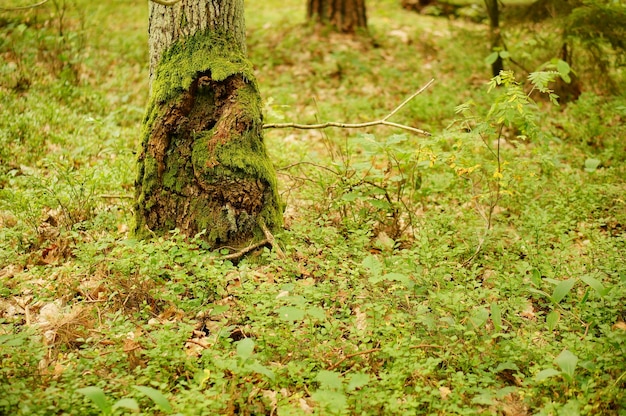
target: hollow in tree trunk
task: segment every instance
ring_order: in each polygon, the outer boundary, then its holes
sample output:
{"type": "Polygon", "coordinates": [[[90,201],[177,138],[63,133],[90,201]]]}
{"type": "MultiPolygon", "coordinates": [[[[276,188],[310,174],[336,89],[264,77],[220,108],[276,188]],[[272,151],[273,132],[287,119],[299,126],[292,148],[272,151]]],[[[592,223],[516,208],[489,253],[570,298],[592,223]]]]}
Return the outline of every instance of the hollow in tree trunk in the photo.
{"type": "Polygon", "coordinates": [[[159,234],[175,229],[190,236],[203,232],[206,240],[215,247],[224,245],[242,246],[263,235],[262,228],[274,229],[282,224],[282,212],[277,191],[276,175],[263,143],[261,101],[251,66],[245,55],[245,31],[243,17],[243,0],[183,0],[171,7],[150,3],[150,97],[143,125],[141,149],[138,158],[138,174],[135,187],[135,231],[138,235],[159,234]]]}
{"type": "Polygon", "coordinates": [[[344,33],[352,33],[359,29],[366,29],[367,25],[365,0],[307,0],[307,19],[320,23],[329,25],[344,33]]]}

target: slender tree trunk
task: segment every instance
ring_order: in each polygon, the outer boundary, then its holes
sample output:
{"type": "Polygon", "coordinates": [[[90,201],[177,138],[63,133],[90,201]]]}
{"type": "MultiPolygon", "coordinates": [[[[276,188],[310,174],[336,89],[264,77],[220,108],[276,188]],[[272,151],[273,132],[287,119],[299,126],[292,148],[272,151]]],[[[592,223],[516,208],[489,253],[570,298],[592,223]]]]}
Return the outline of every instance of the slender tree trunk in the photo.
{"type": "MultiPolygon", "coordinates": [[[[491,48],[493,50],[502,46],[502,39],[499,24],[499,9],[498,0],[484,0],[488,13],[490,24],[491,48]]],[[[504,68],[502,59],[499,55],[496,61],[492,65],[492,73],[495,78],[504,68]]]]}
{"type": "Polygon", "coordinates": [[[367,25],[365,0],[307,0],[307,17],[311,20],[324,24],[330,25],[334,27],[339,31],[347,33],[352,33],[359,29],[366,29],[367,25]]]}
{"type": "Polygon", "coordinates": [[[138,235],[161,234],[176,228],[190,237],[204,231],[204,238],[215,247],[223,245],[241,246],[262,235],[262,227],[275,228],[282,222],[275,172],[266,152],[262,136],[261,100],[251,66],[245,56],[245,31],[243,13],[243,0],[183,0],[171,7],[150,3],[149,41],[150,45],[150,98],[143,124],[142,145],[138,160],[138,174],[136,182],[135,231],[138,235]]]}

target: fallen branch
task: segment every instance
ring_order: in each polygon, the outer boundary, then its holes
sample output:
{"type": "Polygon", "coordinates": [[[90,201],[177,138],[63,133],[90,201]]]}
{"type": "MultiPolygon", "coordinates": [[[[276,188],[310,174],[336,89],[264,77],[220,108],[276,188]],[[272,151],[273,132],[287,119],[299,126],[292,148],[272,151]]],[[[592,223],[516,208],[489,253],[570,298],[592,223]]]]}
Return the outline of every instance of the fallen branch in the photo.
{"type": "Polygon", "coordinates": [[[381,351],[381,348],[374,348],[367,350],[358,352],[350,354],[349,354],[345,356],[334,364],[329,367],[327,371],[331,371],[336,368],[346,360],[348,359],[356,356],[368,354],[376,352],[381,351]]]}
{"type": "Polygon", "coordinates": [[[268,244],[271,245],[270,241],[267,238],[261,241],[244,248],[236,252],[220,257],[219,259],[224,260],[236,260],[241,258],[248,253],[268,244]]]}
{"type": "Polygon", "coordinates": [[[17,11],[30,9],[38,7],[48,2],[50,0],[43,0],[39,2],[31,5],[26,6],[14,7],[5,8],[7,7],[0,7],[0,11],[17,11]]]}
{"type": "Polygon", "coordinates": [[[264,129],[276,128],[274,129],[284,128],[307,129],[324,129],[329,127],[348,128],[362,128],[380,125],[383,125],[402,129],[427,136],[432,134],[424,130],[401,124],[388,121],[388,119],[395,114],[409,102],[414,98],[426,90],[435,81],[432,78],[427,84],[422,87],[416,92],[406,99],[382,119],[363,123],[352,123],[330,122],[315,124],[281,123],[277,123],[263,124],[264,129]]]}
{"type": "Polygon", "coordinates": [[[283,259],[286,257],[284,253],[278,244],[277,244],[273,235],[267,227],[263,219],[259,219],[259,225],[263,232],[265,236],[267,241],[272,247],[276,252],[277,256],[279,259],[283,259]]]}

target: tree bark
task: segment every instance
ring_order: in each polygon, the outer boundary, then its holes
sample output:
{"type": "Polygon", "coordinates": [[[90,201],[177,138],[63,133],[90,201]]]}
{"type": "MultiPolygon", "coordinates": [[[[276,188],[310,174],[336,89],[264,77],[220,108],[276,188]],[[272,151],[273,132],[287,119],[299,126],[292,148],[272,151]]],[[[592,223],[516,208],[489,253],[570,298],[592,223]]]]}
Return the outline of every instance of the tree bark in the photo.
{"type": "Polygon", "coordinates": [[[365,0],[307,0],[307,19],[320,23],[332,26],[338,31],[346,33],[353,33],[358,29],[366,29],[367,25],[365,0]]]}
{"type": "Polygon", "coordinates": [[[257,84],[245,55],[245,29],[243,17],[243,0],[183,0],[171,7],[150,3],[149,41],[150,47],[150,97],[143,125],[141,149],[138,158],[138,174],[135,186],[135,231],[137,235],[162,234],[174,229],[191,236],[204,232],[204,239],[215,247],[227,245],[236,247],[246,245],[253,239],[263,237],[263,226],[272,229],[282,225],[282,212],[277,191],[276,175],[263,143],[261,102],[257,84]]]}
{"type": "MultiPolygon", "coordinates": [[[[490,23],[490,34],[492,51],[502,46],[502,39],[499,24],[499,9],[498,0],[484,0],[488,14],[490,23]]],[[[502,58],[499,54],[497,58],[492,64],[492,74],[494,77],[499,75],[503,69],[503,62],[502,58]]]]}

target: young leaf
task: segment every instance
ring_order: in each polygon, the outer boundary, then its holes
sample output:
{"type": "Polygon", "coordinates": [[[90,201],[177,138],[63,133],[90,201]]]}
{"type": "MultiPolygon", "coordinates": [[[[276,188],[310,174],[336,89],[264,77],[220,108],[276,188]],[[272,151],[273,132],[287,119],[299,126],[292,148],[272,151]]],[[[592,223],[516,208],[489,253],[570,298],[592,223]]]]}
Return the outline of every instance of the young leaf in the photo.
{"type": "Polygon", "coordinates": [[[590,173],[595,172],[600,165],[601,164],[601,160],[593,158],[589,158],[585,160],[584,165],[584,169],[585,171],[590,173]]]}
{"type": "Polygon", "coordinates": [[[360,388],[364,386],[368,383],[370,379],[369,375],[365,373],[357,372],[358,373],[354,373],[350,376],[350,380],[346,389],[346,391],[352,391],[356,389],[360,388]]]}
{"type": "Polygon", "coordinates": [[[556,311],[551,311],[546,317],[546,322],[550,331],[553,331],[560,318],[560,314],[556,311]]]}
{"type": "Polygon", "coordinates": [[[132,386],[137,390],[151,399],[159,409],[168,414],[172,413],[173,410],[167,398],[159,391],[153,388],[145,386],[132,386]]]}
{"type": "Polygon", "coordinates": [[[537,381],[542,381],[548,378],[561,374],[561,372],[555,369],[551,368],[548,369],[544,370],[543,370],[538,373],[535,377],[536,382],[537,381]]]}
{"type": "Polygon", "coordinates": [[[494,326],[494,328],[496,332],[500,332],[502,329],[502,321],[501,312],[500,308],[496,302],[493,302],[490,307],[491,311],[491,319],[494,326]]]}
{"type": "Polygon", "coordinates": [[[255,360],[252,364],[246,365],[246,369],[247,368],[257,373],[264,375],[270,379],[270,380],[274,380],[275,379],[275,375],[272,370],[271,370],[267,367],[261,364],[255,360]]]}
{"type": "Polygon", "coordinates": [[[136,412],[139,412],[140,409],[138,404],[136,400],[131,398],[122,398],[113,404],[112,409],[123,408],[136,412]]]}
{"type": "Polygon", "coordinates": [[[573,378],[578,361],[578,357],[569,351],[567,350],[563,350],[560,355],[556,357],[554,361],[559,367],[561,369],[562,373],[568,376],[568,378],[573,379],[573,378]]]}
{"type": "Polygon", "coordinates": [[[317,375],[315,379],[320,385],[321,390],[322,389],[341,390],[342,386],[341,374],[337,372],[332,371],[322,370],[317,375]]]}
{"type": "Polygon", "coordinates": [[[237,355],[244,360],[252,356],[254,349],[255,345],[254,341],[250,338],[245,338],[237,342],[237,355]]]}
{"type": "Polygon", "coordinates": [[[551,299],[556,303],[558,303],[566,296],[576,283],[576,279],[570,279],[559,282],[552,293],[551,299]]]}
{"type": "Polygon", "coordinates": [[[291,306],[284,306],[276,310],[281,320],[290,321],[302,321],[305,315],[305,311],[299,308],[291,306]]]}
{"type": "Polygon", "coordinates": [[[379,275],[382,271],[382,265],[378,259],[373,255],[368,255],[363,259],[362,264],[365,268],[369,270],[373,275],[379,275]]]}
{"type": "Polygon", "coordinates": [[[111,405],[107,399],[105,394],[103,390],[97,387],[93,386],[83,388],[76,390],[90,399],[98,408],[103,414],[109,414],[111,410],[111,405]]]}
{"type": "Polygon", "coordinates": [[[499,54],[496,50],[496,52],[492,52],[486,59],[485,57],[485,62],[489,65],[495,63],[499,56],[499,54]]]}
{"type": "Polygon", "coordinates": [[[581,280],[588,285],[593,289],[601,296],[602,296],[606,295],[607,291],[607,290],[600,281],[592,277],[587,275],[584,275],[580,277],[580,281],[581,280]]]}

